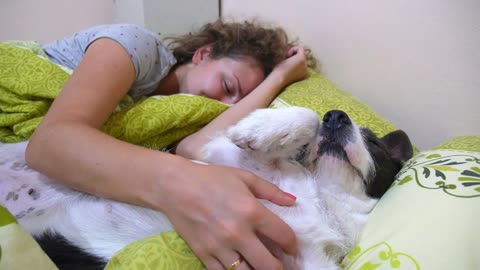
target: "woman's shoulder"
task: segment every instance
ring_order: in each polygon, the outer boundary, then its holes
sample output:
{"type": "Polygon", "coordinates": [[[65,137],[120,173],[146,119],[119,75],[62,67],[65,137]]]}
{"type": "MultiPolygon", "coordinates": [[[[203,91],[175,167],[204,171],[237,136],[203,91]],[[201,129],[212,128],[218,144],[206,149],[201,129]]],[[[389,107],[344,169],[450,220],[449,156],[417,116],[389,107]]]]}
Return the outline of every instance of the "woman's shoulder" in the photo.
{"type": "Polygon", "coordinates": [[[86,39],[91,42],[99,38],[103,37],[107,37],[112,38],[116,40],[124,40],[132,42],[139,42],[152,41],[156,42],[161,43],[160,37],[155,33],[149,30],[142,26],[134,24],[129,24],[124,23],[120,24],[106,24],[94,26],[80,31],[76,33],[73,37],[76,39],[86,39]]]}

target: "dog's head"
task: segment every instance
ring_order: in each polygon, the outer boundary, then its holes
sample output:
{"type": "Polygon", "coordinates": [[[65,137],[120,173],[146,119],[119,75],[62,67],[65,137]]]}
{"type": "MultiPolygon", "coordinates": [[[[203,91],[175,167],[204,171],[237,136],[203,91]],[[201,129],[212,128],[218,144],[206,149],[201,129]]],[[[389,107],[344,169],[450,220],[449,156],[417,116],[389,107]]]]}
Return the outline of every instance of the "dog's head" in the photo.
{"type": "Polygon", "coordinates": [[[370,130],[366,128],[359,128],[349,117],[345,112],[337,110],[333,110],[326,113],[323,118],[323,122],[320,127],[318,132],[317,147],[317,157],[315,162],[316,172],[333,181],[347,181],[343,183],[353,189],[358,187],[364,190],[369,197],[380,198],[387,190],[393,181],[395,176],[400,170],[405,161],[412,157],[413,151],[409,138],[403,131],[399,130],[392,132],[381,138],[379,138],[370,130]],[[351,183],[351,179],[356,182],[351,183]]]}

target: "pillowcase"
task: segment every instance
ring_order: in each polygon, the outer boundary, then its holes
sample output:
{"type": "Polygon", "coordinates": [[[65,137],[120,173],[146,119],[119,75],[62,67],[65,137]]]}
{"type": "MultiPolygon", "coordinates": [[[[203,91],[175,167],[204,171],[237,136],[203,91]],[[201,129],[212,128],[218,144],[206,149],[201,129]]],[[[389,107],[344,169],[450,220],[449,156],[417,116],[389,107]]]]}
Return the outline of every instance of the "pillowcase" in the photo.
{"type": "Polygon", "coordinates": [[[317,112],[321,120],[325,113],[331,110],[343,110],[360,126],[369,128],[378,136],[383,136],[392,131],[397,129],[393,124],[384,118],[371,108],[350,94],[338,88],[329,80],[317,72],[310,70],[306,79],[290,85],[274,100],[271,107],[277,108],[285,106],[299,106],[309,108],[317,112]]]}
{"type": "Polygon", "coordinates": [[[56,270],[58,269],[31,236],[17,223],[15,219],[5,208],[0,205],[0,269],[19,270],[28,269],[51,270],[56,270]]]}
{"type": "Polygon", "coordinates": [[[345,258],[343,262],[344,269],[433,269],[437,270],[466,269],[478,269],[480,265],[480,244],[479,237],[480,219],[478,215],[480,211],[480,136],[465,136],[455,138],[429,150],[421,152],[405,164],[392,186],[382,198],[372,212],[357,245],[345,258]]]}
{"type": "Polygon", "coordinates": [[[180,94],[166,96],[154,96],[143,99],[122,107],[119,111],[111,115],[102,128],[103,131],[121,140],[154,149],[164,149],[173,143],[199,130],[228,108],[228,105],[205,97],[180,94]]]}

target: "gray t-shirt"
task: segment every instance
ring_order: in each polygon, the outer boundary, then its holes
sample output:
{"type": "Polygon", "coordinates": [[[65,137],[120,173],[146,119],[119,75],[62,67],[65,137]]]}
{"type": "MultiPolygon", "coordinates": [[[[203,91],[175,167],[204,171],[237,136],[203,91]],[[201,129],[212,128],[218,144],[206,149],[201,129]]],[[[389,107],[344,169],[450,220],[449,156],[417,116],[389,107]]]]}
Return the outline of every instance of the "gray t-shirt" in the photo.
{"type": "Polygon", "coordinates": [[[50,60],[58,64],[66,66],[74,70],[82,59],[89,45],[94,41],[100,38],[109,38],[114,40],[121,44],[131,58],[135,68],[135,80],[129,92],[130,95],[135,98],[149,94],[156,90],[161,79],[165,77],[176,61],[173,55],[162,43],[158,35],[139,26],[130,24],[113,24],[109,25],[102,25],[80,31],[72,36],[43,45],[42,47],[48,56],[50,60]]]}

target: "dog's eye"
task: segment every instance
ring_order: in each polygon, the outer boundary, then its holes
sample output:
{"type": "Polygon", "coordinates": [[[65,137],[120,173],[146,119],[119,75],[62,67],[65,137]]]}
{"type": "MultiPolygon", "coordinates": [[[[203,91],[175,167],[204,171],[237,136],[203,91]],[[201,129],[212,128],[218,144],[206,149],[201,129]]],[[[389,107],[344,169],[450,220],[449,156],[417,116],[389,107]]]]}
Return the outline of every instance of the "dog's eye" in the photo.
{"type": "Polygon", "coordinates": [[[377,140],[369,139],[368,138],[368,142],[373,145],[378,147],[379,146],[380,146],[379,142],[377,140]]]}

